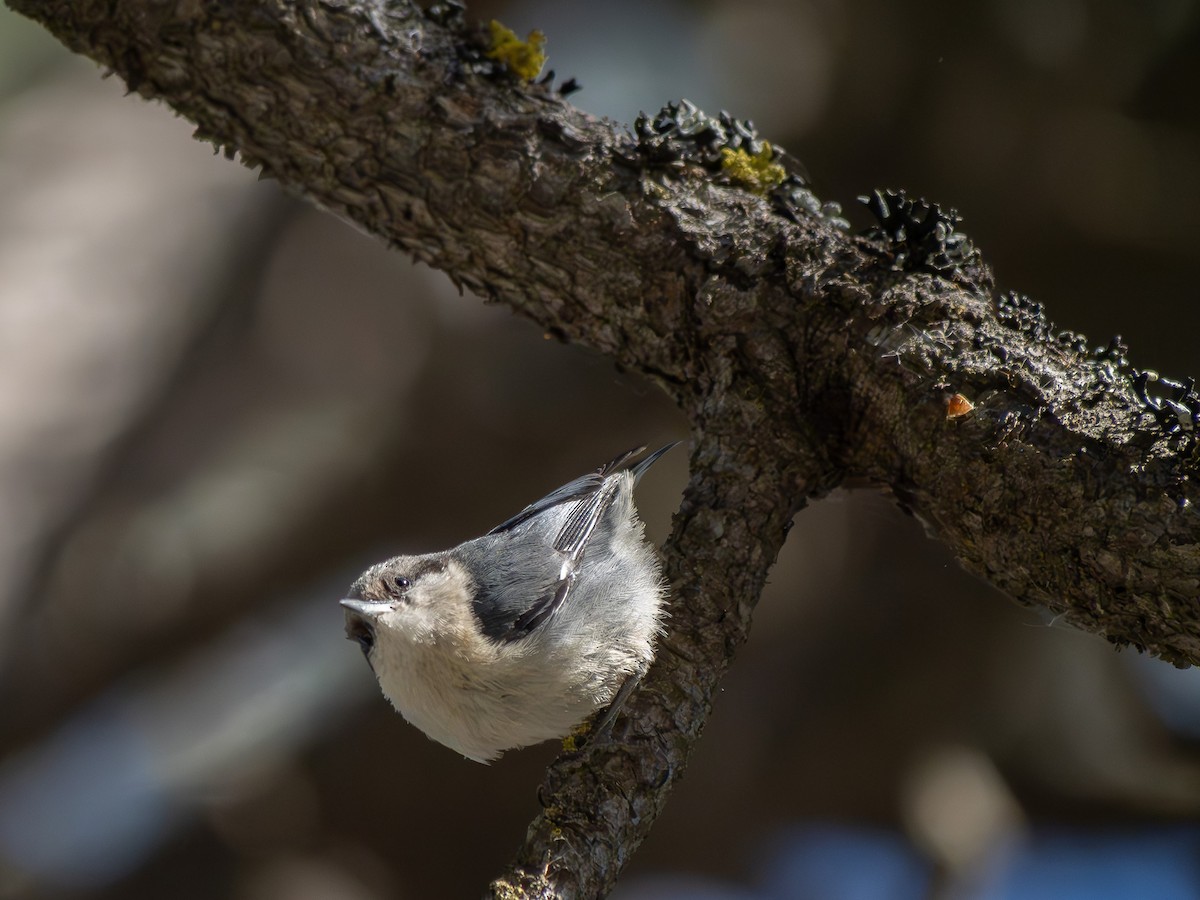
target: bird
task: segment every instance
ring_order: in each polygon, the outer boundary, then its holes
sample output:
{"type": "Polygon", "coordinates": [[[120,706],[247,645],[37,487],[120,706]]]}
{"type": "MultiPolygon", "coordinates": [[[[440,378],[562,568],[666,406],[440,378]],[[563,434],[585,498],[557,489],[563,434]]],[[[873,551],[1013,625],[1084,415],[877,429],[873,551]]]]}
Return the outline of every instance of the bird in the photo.
{"type": "Polygon", "coordinates": [[[667,589],[657,552],[647,540],[633,500],[634,488],[648,469],[679,442],[673,442],[627,466],[645,447],[628,450],[593,471],[557,488],[484,534],[445,551],[387,559],[366,569],[340,603],[345,608],[346,636],[359,644],[386,698],[407,721],[436,741],[477,762],[490,763],[509,750],[567,736],[592,715],[603,710],[591,733],[604,733],[652,663],[666,615],[667,589]]]}

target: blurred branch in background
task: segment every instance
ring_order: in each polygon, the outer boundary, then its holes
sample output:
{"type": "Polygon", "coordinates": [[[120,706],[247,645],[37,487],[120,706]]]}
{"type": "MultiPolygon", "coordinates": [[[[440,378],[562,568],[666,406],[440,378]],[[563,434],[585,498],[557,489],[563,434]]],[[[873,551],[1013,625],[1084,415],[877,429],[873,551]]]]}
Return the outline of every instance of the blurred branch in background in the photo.
{"type": "Polygon", "coordinates": [[[4,441],[0,448],[6,514],[15,525],[0,535],[0,645],[12,648],[14,620],[38,611],[29,601],[41,544],[82,506],[105,476],[116,446],[136,422],[168,394],[183,360],[245,289],[245,274],[275,226],[279,201],[261,188],[252,190],[198,146],[180,154],[165,152],[180,125],[125,103],[110,109],[102,101],[112,90],[83,73],[42,84],[8,106],[0,151],[4,157],[2,257],[5,377],[0,380],[4,441]],[[86,143],[62,128],[64,120],[89,125],[86,143]],[[153,177],[163,188],[148,194],[142,185],[153,177]]]}
{"type": "MultiPolygon", "coordinates": [[[[63,843],[70,814],[103,835],[110,812],[138,813],[136,784],[166,784],[177,826],[121,855],[108,844],[104,872],[16,843],[3,855],[0,894],[40,897],[66,884],[92,895],[303,897],[469,894],[508,857],[513,836],[534,810],[532,789],[552,747],[525,752],[490,771],[467,769],[408,731],[374,694],[332,606],[326,628],[303,628],[305,598],[392,549],[429,549],[491,524],[596,452],[679,433],[681,422],[658,394],[613,379],[604,363],[549,343],[502,312],[449,296],[444,285],[332,223],[280,205],[242,173],[185,140],[143,156],[146,131],[172,124],[84,72],[54,93],[20,94],[0,111],[3,361],[20,361],[5,378],[4,500],[12,605],[0,698],[4,796],[24,798],[23,837],[63,843]],[[135,741],[164,747],[161,758],[129,748],[110,760],[85,755],[114,806],[72,789],[70,746],[96,746],[88,723],[128,721],[135,741]],[[18,275],[33,250],[58,247],[77,224],[86,289],[55,289],[58,306],[18,275]],[[224,677],[270,644],[272,630],[294,636],[294,654],[314,660],[341,651],[358,683],[301,681],[288,653],[265,657],[263,681],[224,677]],[[279,676],[298,729],[279,732],[273,716],[238,716],[279,676]],[[236,723],[241,742],[200,743],[192,779],[169,765],[200,735],[236,723]],[[126,181],[103,169],[97,133],[119,136],[126,181]],[[9,200],[41,183],[56,185],[65,208],[9,200]],[[328,711],[341,698],[357,720],[333,741],[328,711]],[[396,759],[423,781],[374,777],[381,760],[396,759]],[[161,268],[136,311],[125,309],[147,268],[161,268]],[[230,210],[212,212],[219,193],[194,184],[202,176],[228,187],[230,210]],[[54,210],[45,244],[33,229],[40,209],[54,210]],[[100,242],[136,234],[132,256],[100,242]],[[256,758],[278,732],[287,751],[256,758]],[[113,219],[123,203],[141,203],[135,219],[113,219]],[[189,676],[211,683],[213,694],[187,689],[189,676]],[[260,759],[261,771],[238,771],[238,758],[260,759]]],[[[1122,897],[1117,861],[1155,896],[1185,896],[1195,832],[1093,837],[1065,825],[1196,819],[1195,747],[1168,733],[1144,701],[1140,670],[1194,704],[1196,679],[1149,659],[1144,668],[1086,636],[1040,624],[984,591],[884,503],[855,494],[802,515],[684,783],[631,871],[631,879],[662,866],[728,879],[757,870],[753,897],[780,896],[799,885],[828,898],[856,878],[877,896],[922,896],[938,866],[947,885],[1024,885],[1057,885],[1056,896],[1122,897]],[[1001,857],[982,859],[945,844],[956,831],[997,835],[1001,857]],[[922,853],[881,827],[907,824],[922,853]]],[[[1190,96],[1186,48],[1196,33],[1194,4],[1158,4],[1140,14],[1100,4],[978,3],[899,13],[887,5],[657,5],[647,28],[642,8],[606,10],[607,41],[587,22],[571,47],[570,9],[471,9],[474,15],[515,14],[550,32],[555,62],[581,78],[585,106],[626,120],[677,95],[750,116],[803,157],[831,196],[850,197],[877,183],[901,183],[960,206],[1006,282],[1053,299],[1056,319],[1095,333],[1126,332],[1139,362],[1194,368],[1194,218],[1196,126],[1176,98],[1190,96]],[[770,80],[803,88],[803,102],[780,102],[770,80]]],[[[660,497],[659,536],[674,499],[660,497]]]]}

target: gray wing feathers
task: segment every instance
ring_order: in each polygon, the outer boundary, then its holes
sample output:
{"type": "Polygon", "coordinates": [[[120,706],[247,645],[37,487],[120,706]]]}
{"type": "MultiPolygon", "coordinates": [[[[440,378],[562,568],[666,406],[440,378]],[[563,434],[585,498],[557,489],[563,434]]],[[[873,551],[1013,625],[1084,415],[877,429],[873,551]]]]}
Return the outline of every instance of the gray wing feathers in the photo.
{"type": "Polygon", "coordinates": [[[615,498],[620,485],[619,479],[613,479],[604,481],[599,488],[588,497],[577,502],[553,541],[553,548],[574,558],[581,555],[596,526],[615,498]]]}
{"type": "MultiPolygon", "coordinates": [[[[606,478],[632,457],[645,450],[644,446],[626,451],[593,472],[580,477],[562,486],[536,501],[491,530],[487,534],[494,534],[509,530],[542,512],[560,504],[595,494],[602,486],[606,478]]],[[[634,467],[635,476],[640,478],[640,472],[644,472],[655,459],[675,444],[670,444],[634,467]]]]}
{"type": "Polygon", "coordinates": [[[490,535],[508,531],[539,514],[560,504],[571,501],[595,492],[603,482],[603,478],[597,473],[591,473],[566,484],[528,506],[523,510],[486,533],[490,535]]]}
{"type": "Polygon", "coordinates": [[[600,521],[607,512],[621,487],[620,480],[609,476],[591,495],[577,501],[553,542],[553,548],[565,557],[560,568],[558,580],[549,586],[546,593],[538,598],[513,623],[511,636],[516,637],[529,633],[549,619],[561,608],[574,584],[591,537],[600,521]]]}
{"type": "MultiPolygon", "coordinates": [[[[488,532],[492,536],[508,531],[564,503],[575,502],[547,549],[555,551],[563,561],[557,577],[524,609],[502,608],[495,597],[477,596],[476,607],[485,634],[495,639],[510,640],[527,635],[553,617],[567,599],[582,565],[584,555],[597,527],[609,510],[624,484],[623,479],[612,476],[631,458],[646,449],[641,447],[622,453],[593,473],[583,476],[555,490],[488,532]]],[[[678,442],[664,446],[630,468],[634,485],[652,464],[678,442]]],[[[481,593],[487,590],[480,584],[481,593]]]]}

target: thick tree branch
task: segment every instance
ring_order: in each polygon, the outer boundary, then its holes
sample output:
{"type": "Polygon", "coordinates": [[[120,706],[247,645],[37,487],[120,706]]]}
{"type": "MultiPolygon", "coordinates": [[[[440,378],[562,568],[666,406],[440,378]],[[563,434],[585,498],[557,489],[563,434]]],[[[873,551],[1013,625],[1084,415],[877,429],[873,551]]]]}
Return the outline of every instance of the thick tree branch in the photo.
{"type": "Polygon", "coordinates": [[[964,565],[1025,602],[1044,604],[1080,626],[1180,662],[1200,661],[1200,521],[1195,508],[1200,402],[1189,384],[1168,384],[1153,397],[1150,375],[1132,370],[1119,343],[1091,353],[1077,335],[1059,334],[1034,305],[1019,297],[995,298],[987,268],[941,212],[880,195],[878,233],[856,238],[814,204],[795,178],[761,196],[725,178],[687,108],[629,135],[568,106],[548,86],[522,85],[482,54],[484,36],[444,9],[426,14],[410,3],[150,0],[7,0],[14,8],[41,21],[72,48],[115,70],[139,94],[161,99],[198,124],[198,134],[489,298],[507,303],[561,338],[591,345],[659,382],[691,417],[696,435],[690,484],[666,554],[676,593],[670,632],[651,677],[611,741],[556,762],[541,790],[544,807],[512,872],[492,888],[496,896],[591,896],[604,893],[653,820],[703,724],[714,687],[749,625],[752,608],[791,516],[806,500],[850,479],[887,486],[949,545],[964,565]]]}

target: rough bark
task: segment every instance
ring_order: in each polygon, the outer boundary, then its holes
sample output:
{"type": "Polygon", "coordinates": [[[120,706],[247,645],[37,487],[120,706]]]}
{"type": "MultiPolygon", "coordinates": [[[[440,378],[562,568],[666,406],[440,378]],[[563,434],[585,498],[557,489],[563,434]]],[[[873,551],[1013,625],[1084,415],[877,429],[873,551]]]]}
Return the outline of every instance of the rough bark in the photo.
{"type": "MultiPolygon", "coordinates": [[[[523,84],[484,56],[486,36],[447,7],[425,13],[411,3],[153,0],[7,0],[13,8],[42,22],[70,47],[112,69],[144,97],[159,98],[198,125],[198,135],[488,298],[508,304],[562,339],[588,344],[660,383],[689,415],[694,431],[691,478],[665,554],[674,594],[671,627],[651,676],[608,741],[557,760],[540,790],[542,806],[512,869],[490,887],[496,897],[582,897],[604,895],[653,822],[702,728],[716,684],[748,630],[755,601],[796,510],[836,485],[865,482],[888,488],[974,571],[1023,602],[1044,605],[1079,626],[1183,664],[1200,661],[1200,524],[1195,505],[1200,402],[1192,389],[1131,368],[1118,341],[1092,352],[1079,335],[1058,332],[1035,304],[1015,295],[996,297],[988,270],[946,213],[890,194],[877,199],[881,228],[857,237],[807,193],[797,177],[757,193],[722,173],[712,134],[696,136],[697,113],[681,108],[631,134],[570,107],[549,85],[523,84]]],[[[760,146],[729,121],[709,123],[728,145],[760,146]]]]}

